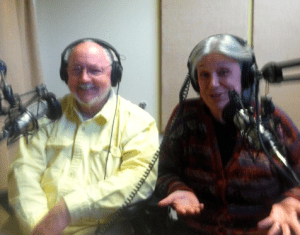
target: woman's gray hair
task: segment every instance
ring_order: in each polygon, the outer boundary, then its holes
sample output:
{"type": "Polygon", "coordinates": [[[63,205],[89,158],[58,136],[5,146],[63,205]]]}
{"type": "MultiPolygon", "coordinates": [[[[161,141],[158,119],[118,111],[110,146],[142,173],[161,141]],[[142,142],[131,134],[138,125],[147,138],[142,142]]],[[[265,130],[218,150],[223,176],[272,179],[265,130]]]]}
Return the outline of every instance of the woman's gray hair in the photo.
{"type": "Polygon", "coordinates": [[[205,56],[212,53],[219,53],[234,59],[240,64],[244,62],[251,62],[253,59],[253,54],[251,49],[244,40],[232,35],[228,34],[218,34],[209,37],[199,42],[192,51],[189,57],[188,62],[188,67],[191,78],[197,83],[197,65],[200,60],[205,56]]]}

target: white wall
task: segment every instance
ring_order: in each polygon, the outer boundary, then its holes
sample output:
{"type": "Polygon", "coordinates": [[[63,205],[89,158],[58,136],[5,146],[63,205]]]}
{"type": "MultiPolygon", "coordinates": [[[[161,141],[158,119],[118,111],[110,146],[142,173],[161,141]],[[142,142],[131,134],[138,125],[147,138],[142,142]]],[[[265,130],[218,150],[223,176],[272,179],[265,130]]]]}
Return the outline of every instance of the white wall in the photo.
{"type": "Polygon", "coordinates": [[[59,0],[55,1],[43,0],[36,0],[36,5],[38,28],[38,39],[40,47],[41,57],[45,83],[49,91],[54,92],[59,98],[69,92],[66,84],[61,81],[59,75],[60,60],[61,53],[67,45],[76,40],[85,37],[95,37],[106,41],[116,48],[122,58],[123,74],[119,92],[121,96],[136,104],[143,100],[147,103],[146,109],[158,122],[159,118],[159,77],[158,50],[159,46],[158,35],[158,1],[154,0],[115,0],[111,1],[105,0],[59,0]]]}

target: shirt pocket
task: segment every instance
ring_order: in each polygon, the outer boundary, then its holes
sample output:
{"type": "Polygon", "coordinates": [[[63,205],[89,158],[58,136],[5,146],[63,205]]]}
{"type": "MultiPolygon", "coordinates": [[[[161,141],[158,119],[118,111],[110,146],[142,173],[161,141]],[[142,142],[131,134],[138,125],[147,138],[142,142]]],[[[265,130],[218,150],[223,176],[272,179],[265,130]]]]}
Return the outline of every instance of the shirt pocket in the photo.
{"type": "Polygon", "coordinates": [[[66,158],[70,157],[72,153],[73,140],[66,138],[57,137],[55,138],[50,138],[47,142],[45,146],[46,157],[47,161],[47,167],[53,166],[57,160],[59,163],[60,159],[62,161],[66,158]]]}
{"type": "Polygon", "coordinates": [[[90,152],[90,176],[92,181],[96,180],[98,181],[108,177],[116,173],[120,168],[122,161],[122,156],[121,151],[118,147],[112,146],[109,149],[109,146],[106,146],[100,150],[99,148],[91,147],[90,152]]]}

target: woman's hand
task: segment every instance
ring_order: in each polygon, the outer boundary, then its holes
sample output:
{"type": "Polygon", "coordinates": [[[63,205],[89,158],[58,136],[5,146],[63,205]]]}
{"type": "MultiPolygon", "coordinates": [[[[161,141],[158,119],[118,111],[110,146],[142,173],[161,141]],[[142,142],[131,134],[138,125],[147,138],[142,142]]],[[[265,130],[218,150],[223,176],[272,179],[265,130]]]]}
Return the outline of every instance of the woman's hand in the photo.
{"type": "Polygon", "coordinates": [[[200,214],[201,210],[204,208],[204,204],[200,203],[197,198],[195,194],[193,192],[180,190],[172,193],[158,203],[160,207],[172,206],[176,211],[178,215],[182,216],[195,215],[200,214]]]}
{"type": "Polygon", "coordinates": [[[280,202],[273,205],[272,208],[270,215],[266,218],[262,220],[258,223],[258,227],[262,229],[265,229],[270,228],[268,235],[275,235],[279,234],[288,235],[292,234],[292,230],[296,235],[300,235],[300,224],[298,220],[298,214],[300,214],[300,201],[294,198],[290,197],[288,197],[280,202]]]}

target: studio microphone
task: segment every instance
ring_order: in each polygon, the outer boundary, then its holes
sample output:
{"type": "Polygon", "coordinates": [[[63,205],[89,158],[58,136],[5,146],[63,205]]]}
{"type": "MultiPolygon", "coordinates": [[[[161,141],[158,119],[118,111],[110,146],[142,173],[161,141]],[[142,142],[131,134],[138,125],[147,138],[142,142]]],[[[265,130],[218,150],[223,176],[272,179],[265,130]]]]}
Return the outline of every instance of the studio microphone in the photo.
{"type": "Polygon", "coordinates": [[[45,117],[53,121],[59,119],[62,115],[62,110],[60,102],[57,100],[56,96],[52,93],[48,92],[41,97],[38,101],[33,102],[13,117],[8,117],[3,129],[3,131],[0,135],[0,140],[4,138],[8,138],[8,144],[12,143],[21,135],[27,135],[31,132],[35,131],[39,128],[38,123],[38,119],[45,117]]]}
{"type": "Polygon", "coordinates": [[[16,101],[14,96],[13,94],[12,87],[6,83],[5,76],[6,76],[7,68],[5,63],[1,60],[0,61],[0,65],[1,83],[1,87],[3,94],[3,95],[5,99],[10,105],[10,106],[14,106],[16,105],[16,101]]]}
{"type": "Polygon", "coordinates": [[[253,116],[249,114],[248,110],[244,108],[243,109],[242,103],[237,102],[236,97],[237,96],[238,96],[235,91],[229,91],[229,97],[233,97],[230,100],[229,104],[225,106],[223,110],[222,117],[226,124],[231,126],[235,126],[241,133],[241,134],[254,149],[258,150],[262,149],[260,147],[260,143],[257,135],[256,126],[256,122],[253,116]]]}
{"type": "Polygon", "coordinates": [[[249,111],[243,107],[242,103],[237,101],[240,100],[239,96],[236,91],[229,91],[230,103],[223,109],[222,117],[225,122],[230,125],[234,125],[239,130],[241,134],[246,140],[253,149],[259,150],[263,150],[262,143],[266,147],[267,151],[275,155],[287,166],[287,162],[285,158],[281,153],[279,149],[279,143],[271,132],[261,124],[258,126],[255,118],[253,114],[249,113],[249,111]],[[261,137],[260,141],[258,134],[258,130],[261,137]]]}
{"type": "Polygon", "coordinates": [[[5,65],[4,61],[0,60],[0,69],[1,77],[6,75],[7,70],[6,63],[5,65]]]}
{"type": "Polygon", "coordinates": [[[300,81],[300,59],[294,59],[292,60],[280,62],[274,63],[276,62],[270,62],[263,66],[261,70],[264,79],[271,83],[291,82],[292,81],[300,81]],[[298,69],[294,75],[295,71],[291,70],[295,69],[298,65],[298,69]],[[289,71],[290,69],[290,73],[288,73],[289,71]]]}

